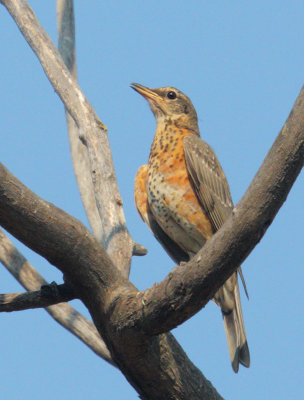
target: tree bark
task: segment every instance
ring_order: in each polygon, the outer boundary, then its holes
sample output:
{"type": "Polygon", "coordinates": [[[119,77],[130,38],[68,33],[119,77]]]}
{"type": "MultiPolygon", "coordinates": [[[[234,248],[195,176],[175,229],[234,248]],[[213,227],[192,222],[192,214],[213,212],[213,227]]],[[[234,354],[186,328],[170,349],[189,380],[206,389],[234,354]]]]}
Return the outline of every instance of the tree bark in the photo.
{"type": "MultiPolygon", "coordinates": [[[[109,351],[100,336],[94,324],[83,316],[68,303],[62,303],[60,304],[52,305],[45,308],[48,314],[63,327],[74,335],[90,348],[96,354],[114,366],[115,366],[109,351]]],[[[22,286],[29,291],[37,290],[43,285],[47,285],[48,282],[43,278],[18,250],[0,228],[0,261],[22,286]]]]}
{"type": "Polygon", "coordinates": [[[63,302],[67,302],[76,298],[74,294],[70,289],[68,285],[64,284],[58,285],[52,282],[52,284],[43,286],[40,290],[23,293],[3,294],[0,295],[0,312],[6,311],[4,312],[20,311],[28,309],[41,308],[45,308],[45,307],[63,302]]]}

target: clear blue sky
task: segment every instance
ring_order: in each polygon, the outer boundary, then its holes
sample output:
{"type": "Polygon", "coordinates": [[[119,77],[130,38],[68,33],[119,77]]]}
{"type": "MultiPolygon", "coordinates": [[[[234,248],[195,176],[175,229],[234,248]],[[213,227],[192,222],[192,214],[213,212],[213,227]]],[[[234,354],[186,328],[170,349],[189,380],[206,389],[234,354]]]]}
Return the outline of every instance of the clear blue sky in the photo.
{"type": "MultiPolygon", "coordinates": [[[[192,100],[199,116],[201,135],[215,150],[226,172],[235,203],[240,199],[257,170],[289,113],[304,80],[304,1],[174,1],[102,1],[76,2],[76,19],[78,70],[80,85],[101,119],[108,127],[115,165],[124,203],[127,222],[133,238],[149,248],[149,256],[134,259],[130,280],[142,290],[163,279],[173,264],[138,217],[133,201],[133,181],[137,168],[146,162],[155,127],[154,119],[145,101],[128,87],[131,82],[138,82],[151,87],[174,86],[184,91],[192,100]]],[[[242,368],[236,376],[231,369],[220,311],[211,303],[193,318],[173,332],[189,356],[226,399],[242,400],[271,399],[303,399],[304,352],[303,283],[303,202],[304,184],[302,175],[298,179],[279,214],[261,242],[244,263],[243,268],[250,297],[249,303],[242,294],[243,309],[252,363],[250,369],[242,368]]],[[[25,184],[35,192],[86,223],[86,219],[79,197],[72,169],[62,104],[47,80],[39,63],[5,9],[0,7],[1,92],[0,103],[1,127],[0,160],[25,184]]],[[[0,400],[51,399],[136,399],[137,395],[120,372],[107,364],[56,323],[42,309],[0,315],[1,349],[0,400]]],[[[56,42],[55,2],[29,1],[40,21],[56,42]]],[[[16,241],[18,247],[41,273],[49,280],[63,281],[61,275],[44,260],[29,251],[16,241]]],[[[0,293],[20,291],[20,286],[4,269],[0,268],[0,293]]],[[[74,306],[86,312],[79,302],[73,302],[74,306]]]]}

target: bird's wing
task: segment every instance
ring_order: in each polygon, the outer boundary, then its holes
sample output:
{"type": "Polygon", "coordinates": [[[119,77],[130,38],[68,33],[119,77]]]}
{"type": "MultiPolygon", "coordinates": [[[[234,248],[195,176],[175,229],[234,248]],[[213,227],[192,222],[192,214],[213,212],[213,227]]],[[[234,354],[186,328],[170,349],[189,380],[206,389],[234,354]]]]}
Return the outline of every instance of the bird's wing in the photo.
{"type": "Polygon", "coordinates": [[[147,165],[142,165],[138,170],[135,179],[134,194],[136,207],[143,221],[147,224],[154,235],[171,258],[177,263],[189,261],[189,255],[181,249],[163,230],[157,222],[153,215],[149,206],[148,201],[146,190],[147,165]]]}
{"type": "Polygon", "coordinates": [[[233,204],[229,187],[225,174],[212,148],[198,136],[192,134],[184,137],[183,142],[187,169],[190,177],[197,197],[205,213],[210,220],[215,233],[223,224],[231,212],[233,204]]]}
{"type": "MultiPolygon", "coordinates": [[[[183,142],[187,169],[190,177],[197,197],[204,211],[209,218],[211,222],[214,232],[220,228],[228,217],[233,207],[233,203],[227,179],[223,170],[212,148],[197,135],[192,134],[184,137],[183,142]]],[[[249,298],[241,267],[238,270],[247,298],[249,298]]]]}

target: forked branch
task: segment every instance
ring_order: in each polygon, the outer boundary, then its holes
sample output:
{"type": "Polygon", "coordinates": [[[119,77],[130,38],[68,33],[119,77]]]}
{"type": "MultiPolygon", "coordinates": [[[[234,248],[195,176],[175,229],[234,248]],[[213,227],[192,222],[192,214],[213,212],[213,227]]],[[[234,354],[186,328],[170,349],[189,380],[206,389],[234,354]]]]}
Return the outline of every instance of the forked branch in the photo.
{"type": "Polygon", "coordinates": [[[134,243],[128,232],[122,206],[122,201],[119,191],[113,164],[111,152],[107,136],[107,130],[98,117],[77,83],[65,65],[56,47],[40,24],[32,10],[25,0],[0,0],[12,16],[23,35],[37,56],[47,77],[64,104],[66,109],[69,113],[77,126],[79,138],[86,147],[89,160],[91,178],[93,183],[95,199],[101,223],[102,231],[99,239],[113,261],[125,275],[129,276],[130,266],[134,243]]]}
{"type": "MultiPolygon", "coordinates": [[[[62,303],[46,307],[46,310],[54,320],[78,338],[100,357],[114,366],[115,364],[112,359],[109,351],[100,336],[94,324],[82,315],[67,303],[62,303]]],[[[38,290],[42,285],[47,285],[46,281],[25,258],[0,228],[0,261],[24,288],[30,291],[38,290]]]]}

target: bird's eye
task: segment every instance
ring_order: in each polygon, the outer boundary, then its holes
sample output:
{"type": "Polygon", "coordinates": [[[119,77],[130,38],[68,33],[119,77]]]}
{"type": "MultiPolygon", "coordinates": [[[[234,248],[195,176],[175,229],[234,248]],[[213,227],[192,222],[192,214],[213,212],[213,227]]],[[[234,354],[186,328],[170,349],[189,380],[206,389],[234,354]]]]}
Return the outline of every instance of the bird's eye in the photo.
{"type": "Polygon", "coordinates": [[[173,91],[169,91],[167,94],[167,98],[171,99],[172,100],[176,98],[177,96],[175,92],[173,91]]]}

